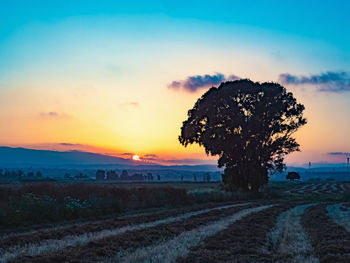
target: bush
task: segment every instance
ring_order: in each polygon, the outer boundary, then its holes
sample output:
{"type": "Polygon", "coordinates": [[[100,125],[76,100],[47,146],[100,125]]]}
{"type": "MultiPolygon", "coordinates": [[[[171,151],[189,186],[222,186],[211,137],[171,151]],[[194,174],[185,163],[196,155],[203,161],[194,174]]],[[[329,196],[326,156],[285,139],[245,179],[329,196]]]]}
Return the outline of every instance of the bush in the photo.
{"type": "Polygon", "coordinates": [[[59,213],[59,208],[56,204],[56,200],[48,195],[38,196],[32,193],[27,193],[18,198],[19,197],[10,197],[7,209],[4,210],[5,217],[2,222],[8,225],[18,225],[23,224],[25,225],[40,222],[45,223],[54,221],[58,217],[59,213]]]}
{"type": "Polygon", "coordinates": [[[168,187],[137,187],[131,188],[119,187],[115,185],[76,183],[58,184],[60,183],[35,183],[29,184],[0,186],[0,226],[16,226],[32,224],[46,223],[90,217],[95,217],[113,214],[138,209],[142,209],[162,207],[174,207],[192,204],[194,199],[183,189],[168,187]]]}

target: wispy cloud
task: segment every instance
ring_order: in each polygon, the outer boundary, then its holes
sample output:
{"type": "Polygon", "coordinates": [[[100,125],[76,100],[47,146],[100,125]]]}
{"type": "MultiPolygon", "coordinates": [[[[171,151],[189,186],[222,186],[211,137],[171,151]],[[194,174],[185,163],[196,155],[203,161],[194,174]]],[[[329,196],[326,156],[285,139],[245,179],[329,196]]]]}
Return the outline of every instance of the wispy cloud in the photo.
{"type": "Polygon", "coordinates": [[[240,79],[238,76],[234,75],[230,75],[226,77],[223,73],[217,73],[213,75],[206,74],[204,75],[200,75],[190,76],[188,77],[184,80],[178,80],[171,82],[168,86],[169,89],[173,89],[178,90],[182,88],[183,89],[187,91],[194,92],[198,90],[199,89],[210,87],[215,85],[219,85],[221,82],[240,79]]]}
{"type": "Polygon", "coordinates": [[[159,157],[157,155],[153,154],[146,154],[142,156],[141,159],[144,160],[151,161],[155,161],[159,160],[159,157]]]}
{"type": "Polygon", "coordinates": [[[131,157],[135,154],[133,153],[122,153],[119,155],[126,156],[127,156],[131,157]]]}
{"type": "Polygon", "coordinates": [[[157,158],[158,156],[154,154],[146,154],[142,157],[150,157],[157,158]]]}
{"type": "Polygon", "coordinates": [[[328,155],[345,156],[350,156],[350,152],[329,152],[328,155]]]}
{"type": "Polygon", "coordinates": [[[64,146],[84,146],[81,144],[67,143],[59,143],[59,145],[64,146]]]}
{"type": "Polygon", "coordinates": [[[350,91],[350,73],[343,71],[337,72],[333,72],[329,71],[329,72],[318,74],[306,76],[298,76],[287,73],[283,74],[280,74],[279,79],[283,84],[302,85],[308,84],[309,85],[317,86],[319,91],[328,92],[343,92],[350,91]]]}
{"type": "Polygon", "coordinates": [[[210,164],[215,165],[217,164],[217,161],[216,160],[202,159],[167,159],[163,161],[169,164],[180,165],[199,165],[203,164],[208,165],[210,164]]]}
{"type": "Polygon", "coordinates": [[[135,101],[131,101],[131,102],[122,103],[121,106],[125,107],[138,108],[140,107],[140,103],[135,101]]]}
{"type": "Polygon", "coordinates": [[[41,112],[39,113],[39,117],[43,119],[66,119],[70,117],[68,114],[56,112],[57,111],[51,111],[47,112],[41,112]]]}
{"type": "Polygon", "coordinates": [[[140,107],[140,106],[139,102],[131,102],[130,101],[129,106],[138,107],[136,108],[140,107]]]}

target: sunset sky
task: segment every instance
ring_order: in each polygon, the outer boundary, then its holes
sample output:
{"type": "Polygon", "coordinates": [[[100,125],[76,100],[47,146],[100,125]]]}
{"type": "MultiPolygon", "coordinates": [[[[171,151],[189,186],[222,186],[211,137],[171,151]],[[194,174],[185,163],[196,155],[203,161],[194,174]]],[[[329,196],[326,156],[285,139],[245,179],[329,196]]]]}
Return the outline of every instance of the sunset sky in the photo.
{"type": "Polygon", "coordinates": [[[309,162],[344,162],[350,151],[350,1],[344,1],[268,1],[137,1],[33,1],[0,0],[0,145],[44,149],[67,150],[75,149],[128,157],[136,154],[145,159],[170,163],[215,163],[214,159],[206,157],[204,150],[196,146],[184,148],[178,141],[181,124],[186,118],[187,112],[208,88],[234,76],[260,82],[269,81],[281,82],[306,107],[305,114],[309,123],[295,134],[303,152],[293,154],[286,159],[289,164],[301,164],[309,162]]]}

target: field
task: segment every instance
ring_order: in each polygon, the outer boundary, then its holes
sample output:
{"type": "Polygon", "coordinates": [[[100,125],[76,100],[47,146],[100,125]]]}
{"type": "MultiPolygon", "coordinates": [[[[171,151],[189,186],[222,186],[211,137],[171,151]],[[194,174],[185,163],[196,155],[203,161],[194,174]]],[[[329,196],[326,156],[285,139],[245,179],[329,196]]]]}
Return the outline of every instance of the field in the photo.
{"type": "MultiPolygon", "coordinates": [[[[316,183],[270,183],[263,192],[256,195],[237,193],[230,194],[221,192],[216,184],[177,184],[173,186],[168,184],[158,185],[128,185],[121,190],[115,186],[84,185],[79,188],[87,187],[90,192],[99,190],[98,198],[132,198],[133,202],[119,206],[119,210],[109,214],[93,214],[90,207],[89,218],[83,213],[68,220],[64,218],[55,221],[35,224],[35,219],[31,224],[2,226],[0,240],[0,262],[350,262],[350,183],[318,182],[316,183]],[[153,192],[164,193],[156,198],[163,198],[163,201],[151,201],[154,197],[153,192]],[[140,192],[144,202],[138,201],[136,192],[140,192]]],[[[64,198],[60,201],[61,189],[72,195],[75,186],[67,185],[63,187],[52,185],[49,192],[41,192],[40,187],[32,186],[25,188],[16,187],[11,190],[3,186],[13,198],[32,193],[37,199],[45,195],[55,199],[58,204],[64,204],[64,198]]],[[[88,192],[81,191],[79,195],[72,197],[81,200],[90,200],[88,192]]],[[[6,200],[3,196],[2,201],[4,206],[6,200]]]]}

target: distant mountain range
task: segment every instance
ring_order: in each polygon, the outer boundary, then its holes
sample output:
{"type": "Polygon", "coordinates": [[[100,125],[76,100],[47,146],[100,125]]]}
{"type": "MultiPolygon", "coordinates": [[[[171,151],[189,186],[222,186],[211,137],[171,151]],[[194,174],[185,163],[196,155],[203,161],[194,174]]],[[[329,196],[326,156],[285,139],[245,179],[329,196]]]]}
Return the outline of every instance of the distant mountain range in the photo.
{"type": "Polygon", "coordinates": [[[69,151],[65,152],[46,150],[38,150],[22,148],[0,147],[0,165],[9,167],[16,166],[14,167],[23,166],[45,166],[49,167],[58,166],[91,165],[133,165],[134,162],[132,160],[111,156],[106,155],[87,152],[75,151],[69,151]]]}
{"type": "Polygon", "coordinates": [[[204,171],[217,171],[218,169],[216,165],[208,165],[204,164],[198,165],[176,165],[168,166],[155,164],[151,164],[140,161],[135,161],[128,159],[95,153],[78,151],[64,151],[66,152],[47,150],[39,150],[23,148],[0,147],[0,168],[54,168],[100,168],[128,169],[130,168],[134,169],[161,170],[169,169],[173,170],[204,171]]]}
{"type": "MultiPolygon", "coordinates": [[[[65,151],[39,150],[23,148],[0,147],[0,168],[82,168],[90,168],[94,169],[98,168],[113,169],[161,170],[172,170],[201,171],[218,171],[223,169],[218,169],[216,165],[207,164],[193,165],[166,165],[152,164],[140,161],[133,161],[132,159],[128,159],[107,155],[88,152],[76,151],[65,151]]],[[[331,171],[340,169],[345,170],[345,164],[317,163],[313,163],[312,171],[331,171]]],[[[287,166],[287,171],[292,171],[303,172],[308,169],[301,166],[287,166]]]]}

